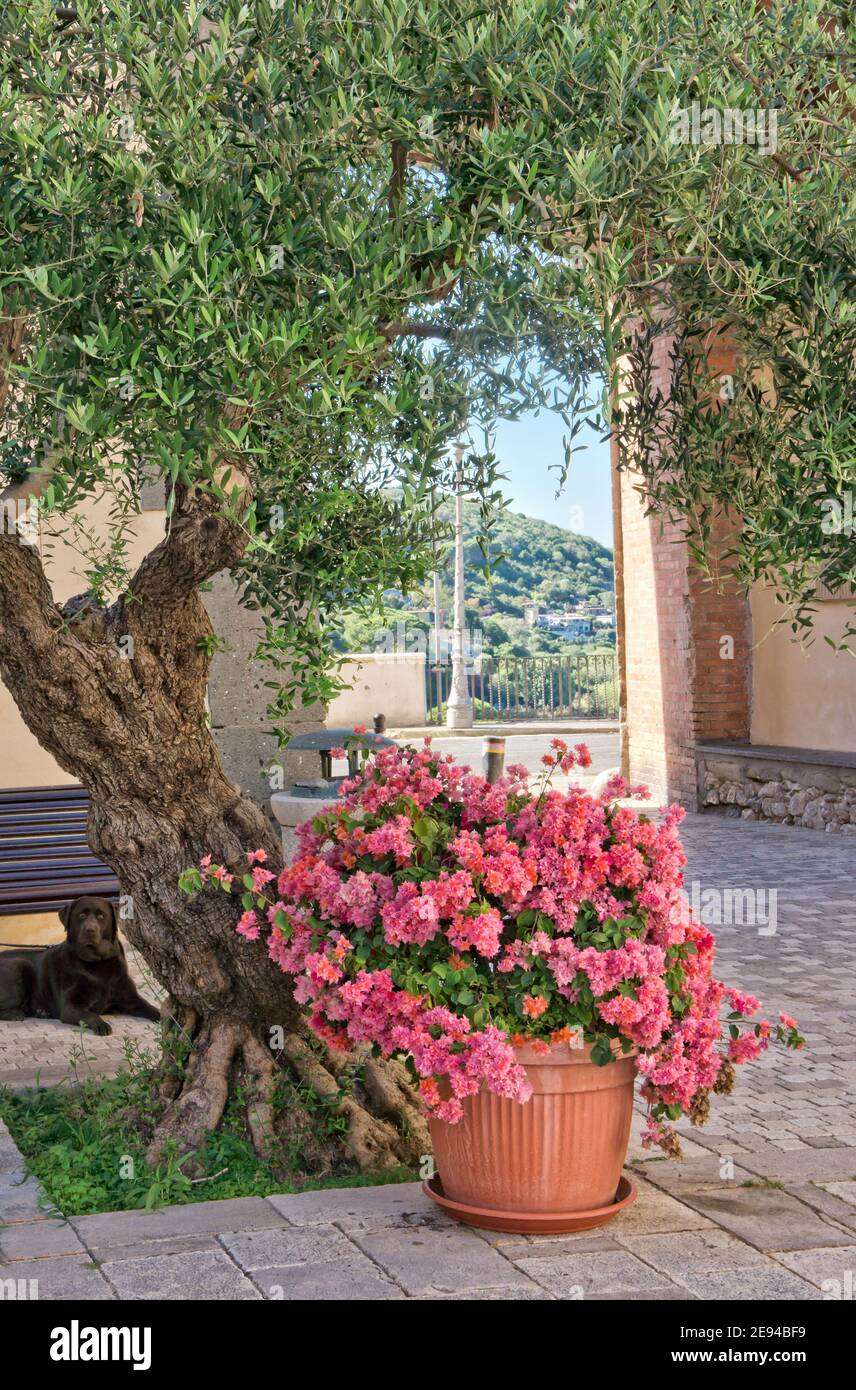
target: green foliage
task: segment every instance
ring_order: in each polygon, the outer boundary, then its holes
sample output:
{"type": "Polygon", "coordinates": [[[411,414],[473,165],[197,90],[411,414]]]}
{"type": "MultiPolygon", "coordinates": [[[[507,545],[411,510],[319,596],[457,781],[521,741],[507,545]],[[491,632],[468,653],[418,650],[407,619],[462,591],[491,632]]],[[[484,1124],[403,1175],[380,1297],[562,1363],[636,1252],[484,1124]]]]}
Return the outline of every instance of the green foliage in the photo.
{"type": "Polygon", "coordinates": [[[28,1170],[39,1180],[52,1204],[66,1216],[131,1209],[151,1209],[165,1205],[320,1188],[369,1185],[410,1180],[415,1175],[405,1168],[368,1175],[347,1166],[326,1164],[319,1175],[306,1158],[335,1143],[344,1124],[336,1109],[337,1097],[320,1098],[304,1086],[292,1086],[284,1077],[275,1102],[280,1116],[290,1104],[300,1122],[281,1139],[266,1161],[257,1156],[247,1135],[244,1098],[237,1094],[230,1100],[221,1126],[207,1138],[200,1154],[169,1158],[152,1170],[145,1162],[146,1144],[162,1104],[157,1096],[157,1078],[150,1069],[154,1058],[128,1050],[127,1066],[113,1079],[89,1075],[76,1087],[56,1086],[17,1093],[0,1087],[0,1113],[26,1160],[28,1170]],[[192,1178],[183,1171],[190,1156],[198,1159],[202,1172],[192,1178]]]}
{"type": "MultiPolygon", "coordinates": [[[[771,578],[805,624],[818,575],[834,587],[855,575],[852,529],[828,534],[822,504],[854,487],[853,96],[846,56],[852,16],[844,6],[726,1],[707,24],[698,6],[647,0],[512,0],[488,7],[476,0],[341,0],[336,4],[81,0],[75,21],[44,0],[8,0],[0,36],[0,313],[24,321],[24,350],[12,367],[2,470],[43,469],[45,510],[66,513],[85,497],[109,495],[123,537],[142,476],[164,480],[171,513],[177,487],[203,488],[234,513],[245,476],[255,499],[239,516],[250,543],[238,576],[246,603],[270,613],[265,652],[294,661],[278,705],[329,694],[329,618],[388,587],[418,587],[430,566],[434,484],[448,485],[448,447],[468,419],[486,427],[536,404],[561,411],[570,447],[587,420],[614,431],[622,464],[639,461],[650,501],[681,516],[698,548],[725,507],[743,515],[730,561],[741,582],[771,578]],[[691,105],[777,111],[777,150],[751,144],[675,143],[673,108],[691,105]],[[696,360],[700,333],[727,325],[741,354],[734,395],[707,409],[711,385],[696,360]],[[665,407],[651,365],[671,351],[678,410],[665,407]]],[[[501,499],[493,455],[472,451],[466,463],[488,541],[501,499]]],[[[88,566],[91,588],[104,592],[123,578],[121,545],[88,566]]]]}

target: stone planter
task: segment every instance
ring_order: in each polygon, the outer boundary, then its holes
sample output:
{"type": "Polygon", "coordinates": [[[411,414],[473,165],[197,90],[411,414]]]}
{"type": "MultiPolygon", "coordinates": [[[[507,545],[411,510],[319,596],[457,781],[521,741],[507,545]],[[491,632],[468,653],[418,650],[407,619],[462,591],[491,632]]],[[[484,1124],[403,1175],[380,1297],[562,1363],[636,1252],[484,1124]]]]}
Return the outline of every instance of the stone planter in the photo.
{"type": "Polygon", "coordinates": [[[270,798],[272,811],[281,829],[283,854],[286,864],[291,862],[297,847],[296,827],[315,816],[333,807],[336,803],[336,797],[329,798],[295,796],[289,792],[276,792],[270,798]]]}

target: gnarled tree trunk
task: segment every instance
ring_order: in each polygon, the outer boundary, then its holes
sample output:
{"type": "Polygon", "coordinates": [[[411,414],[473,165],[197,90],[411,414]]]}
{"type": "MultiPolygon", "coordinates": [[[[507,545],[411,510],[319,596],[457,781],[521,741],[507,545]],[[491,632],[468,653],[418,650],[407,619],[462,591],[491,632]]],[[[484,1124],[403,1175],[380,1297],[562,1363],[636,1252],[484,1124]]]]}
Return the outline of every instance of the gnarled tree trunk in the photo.
{"type": "MultiPolygon", "coordinates": [[[[239,560],[246,539],[240,528],[222,518],[209,497],[187,489],[180,493],[167,538],[146,557],[124,596],[106,610],[81,597],[58,609],[36,550],[9,534],[0,535],[0,672],[35,738],[90,792],[90,846],[115,872],[133,910],[123,929],[170,994],[170,1013],[194,1038],[189,1064],[182,1082],[167,1081],[168,1106],[154,1134],[149,1156],[156,1162],[172,1142],[180,1154],[193,1150],[220,1121],[235,1068],[252,1091],[247,1120],[257,1147],[263,1151],[271,1135],[273,1086],[281,1065],[326,1096],[338,1095],[341,1061],[320,1058],[310,1044],[287,978],[269,961],[263,942],[247,942],[234,931],[241,909],[239,899],[214,890],[190,899],[178,890],[179,874],[206,853],[236,868],[248,849],[265,847],[274,870],[281,863],[279,849],[266,817],[226,776],[208,726],[205,701],[211,629],[198,584],[239,560]]],[[[428,1148],[427,1130],[402,1067],[365,1059],[360,1089],[341,1098],[350,1151],[364,1169],[412,1161],[428,1148]]]]}

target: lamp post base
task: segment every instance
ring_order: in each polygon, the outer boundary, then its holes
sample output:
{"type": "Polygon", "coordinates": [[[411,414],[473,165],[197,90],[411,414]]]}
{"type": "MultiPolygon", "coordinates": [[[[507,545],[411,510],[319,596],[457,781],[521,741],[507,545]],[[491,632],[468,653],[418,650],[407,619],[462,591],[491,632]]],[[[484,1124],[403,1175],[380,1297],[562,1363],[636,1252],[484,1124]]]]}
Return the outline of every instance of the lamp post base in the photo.
{"type": "Polygon", "coordinates": [[[473,712],[472,701],[465,704],[447,704],[446,723],[447,728],[454,729],[473,728],[473,712]]]}

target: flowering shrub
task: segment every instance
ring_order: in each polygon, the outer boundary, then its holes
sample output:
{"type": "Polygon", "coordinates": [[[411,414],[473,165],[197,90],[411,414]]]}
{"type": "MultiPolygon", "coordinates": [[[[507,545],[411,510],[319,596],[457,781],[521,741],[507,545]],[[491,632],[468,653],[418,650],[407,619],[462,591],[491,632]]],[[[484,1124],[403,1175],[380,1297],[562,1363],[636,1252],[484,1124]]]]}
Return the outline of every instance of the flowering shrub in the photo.
{"type": "MultiPolygon", "coordinates": [[[[659,824],[616,803],[621,796],[645,794],[615,777],[599,798],[575,787],[563,793],[551,787],[552,773],[590,765],[588,750],[554,739],[542,779],[531,789],[525,768],[515,766],[495,785],[425,748],[384,748],[341,786],[339,803],[299,829],[299,854],[277,879],[264,865],[264,850],[249,853],[239,933],[254,940],[264,933],[272,962],[296,978],[295,997],[309,1009],[312,1028],[334,1049],[369,1042],[384,1055],[404,1054],[429,1112],[453,1124],[462,1116],[462,1100],[483,1088],[522,1102],[532,1093],[515,1051],[524,1041],[546,1054],[551,1047],[592,1045],[591,1060],[605,1066],[618,1054],[634,1051],[650,1116],[643,1141],[679,1155],[678,1141],[668,1122],[686,1114],[697,1124],[707,1119],[709,1093],[731,1090],[734,1064],[755,1059],[774,1039],[794,1048],[804,1045],[793,1019],[781,1014],[777,1025],[756,1018],[760,1002],[719,982],[713,975],[714,939],[692,916],[681,888],[685,858],[677,831],[684,811],[673,805],[659,824]]],[[[214,878],[227,890],[237,887],[233,874],[207,859],[185,879],[190,890],[214,878]]]]}

